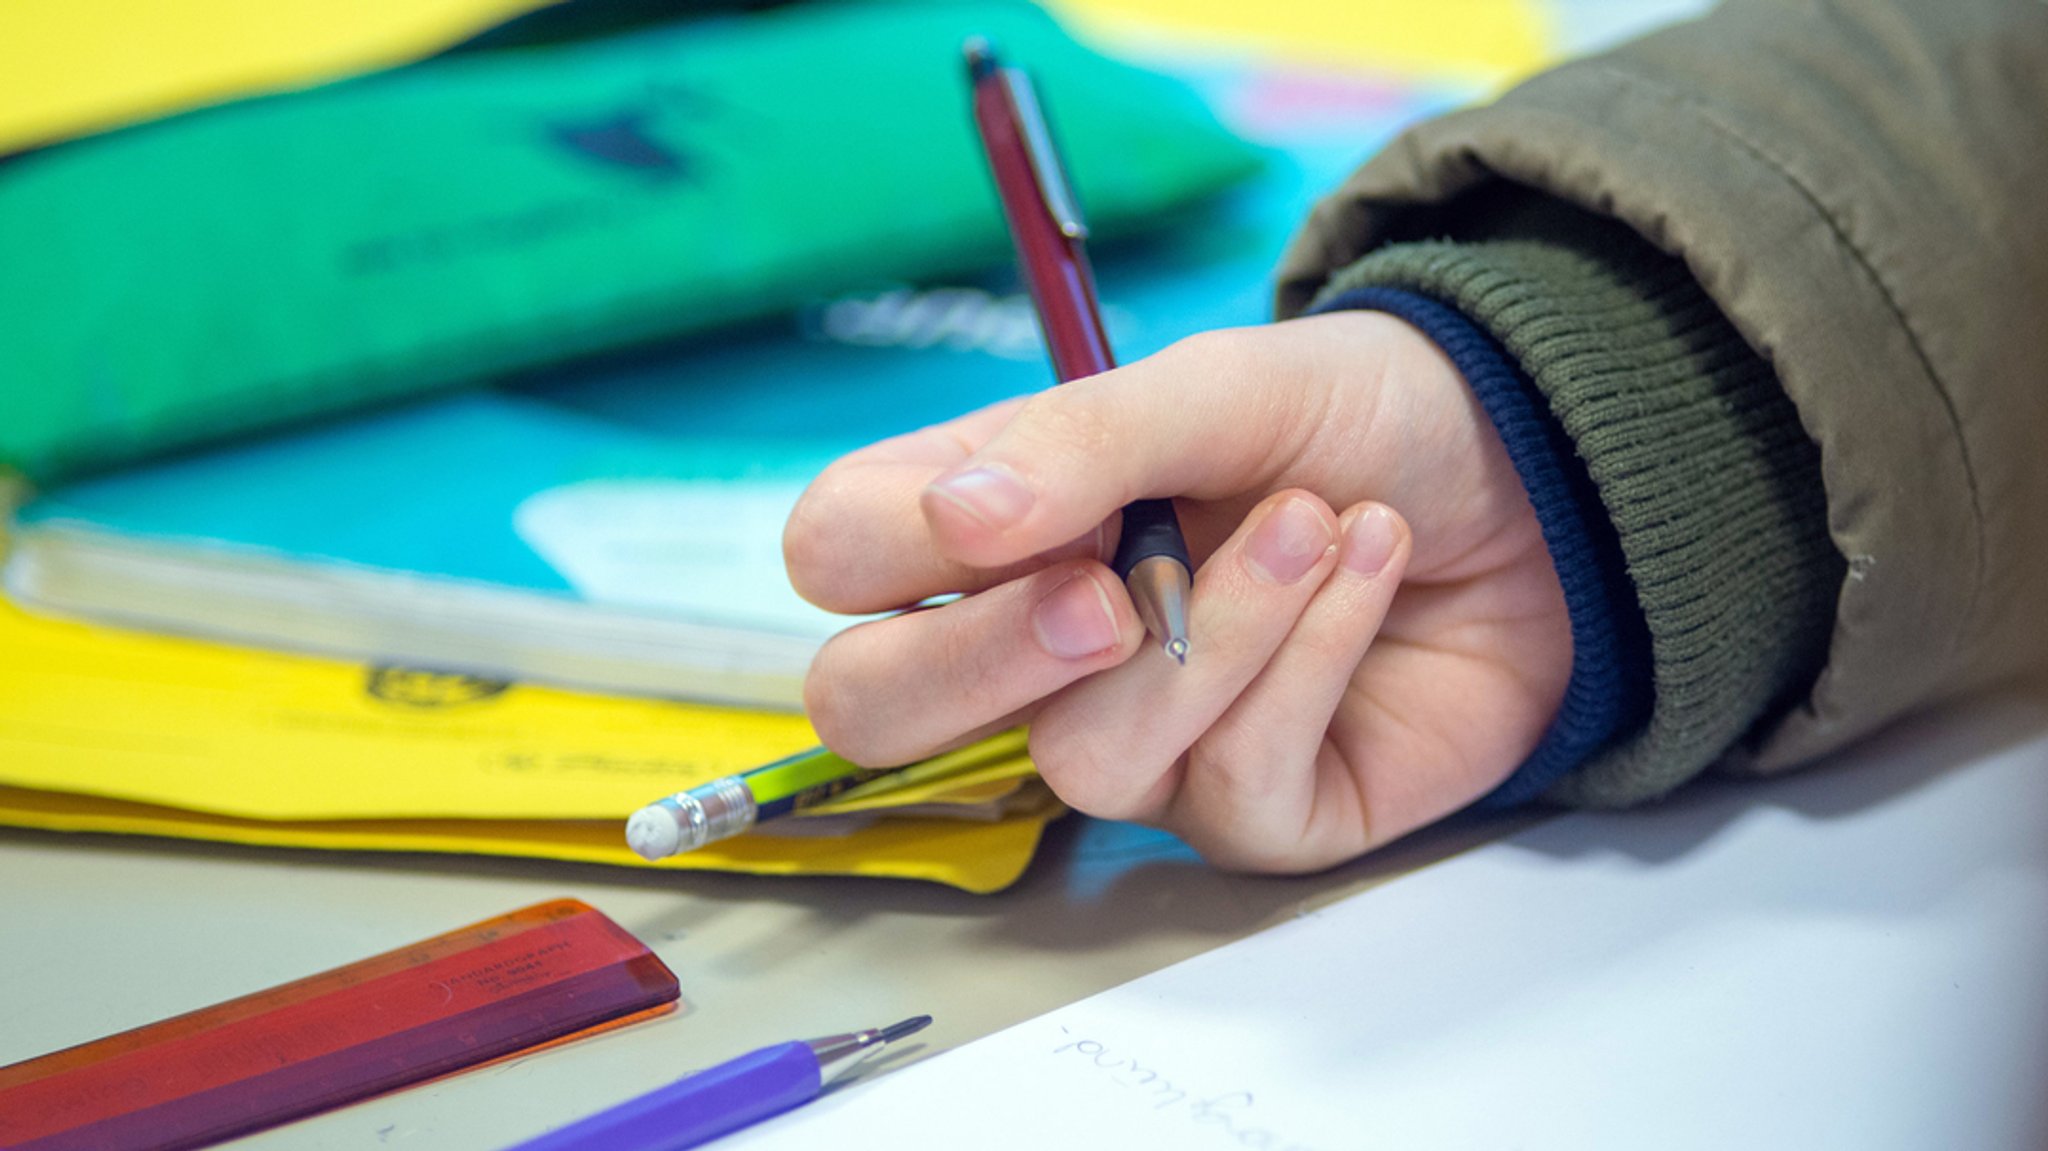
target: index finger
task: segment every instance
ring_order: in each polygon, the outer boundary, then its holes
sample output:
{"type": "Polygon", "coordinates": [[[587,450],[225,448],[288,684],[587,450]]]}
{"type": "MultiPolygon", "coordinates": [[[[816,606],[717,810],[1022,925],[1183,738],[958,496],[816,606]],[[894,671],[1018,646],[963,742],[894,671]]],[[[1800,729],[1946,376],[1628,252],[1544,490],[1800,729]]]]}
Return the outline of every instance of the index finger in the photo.
{"type": "Polygon", "coordinates": [[[1222,499],[1265,488],[1279,478],[1319,418],[1319,404],[1300,367],[1322,333],[1296,323],[1207,333],[1188,338],[1150,357],[1033,396],[981,446],[939,475],[922,496],[921,505],[938,550],[963,563],[984,568],[1008,564],[1064,541],[1140,498],[1222,499]]]}
{"type": "Polygon", "coordinates": [[[929,528],[919,507],[920,494],[934,478],[972,453],[1014,415],[1023,401],[1011,400],[972,412],[958,419],[869,445],[834,462],[810,484],[792,511],[783,536],[785,564],[793,587],[808,601],[832,611],[862,614],[899,609],[938,595],[981,591],[1066,558],[1106,558],[1116,544],[1116,522],[1099,523],[1038,554],[991,568],[976,567],[942,555],[932,545],[929,528]]]}

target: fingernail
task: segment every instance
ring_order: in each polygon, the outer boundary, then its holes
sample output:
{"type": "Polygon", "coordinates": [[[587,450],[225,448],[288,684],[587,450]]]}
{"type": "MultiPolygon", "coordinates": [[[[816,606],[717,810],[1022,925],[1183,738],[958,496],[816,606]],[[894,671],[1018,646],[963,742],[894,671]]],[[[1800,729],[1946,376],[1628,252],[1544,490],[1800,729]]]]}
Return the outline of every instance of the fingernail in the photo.
{"type": "Polygon", "coordinates": [[[1254,529],[1247,543],[1246,558],[1255,573],[1274,584],[1291,584],[1306,575],[1328,550],[1332,542],[1329,526],[1310,504],[1300,499],[1290,499],[1271,510],[1254,529]]]}
{"type": "Polygon", "coordinates": [[[1369,577],[1379,574],[1391,558],[1397,542],[1397,536],[1391,511],[1382,506],[1374,506],[1357,516],[1347,527],[1340,561],[1345,568],[1360,575],[1369,577]]]}
{"type": "Polygon", "coordinates": [[[1034,608],[1032,622],[1039,643],[1047,652],[1061,659],[1078,659],[1110,649],[1118,644],[1119,636],[1113,609],[1105,592],[1094,578],[1083,571],[1052,589],[1034,608]]]}
{"type": "Polygon", "coordinates": [[[1011,526],[1022,520],[1031,508],[1034,495],[1015,474],[1000,466],[986,465],[944,475],[930,485],[930,490],[986,526],[1000,530],[1011,526]]]}

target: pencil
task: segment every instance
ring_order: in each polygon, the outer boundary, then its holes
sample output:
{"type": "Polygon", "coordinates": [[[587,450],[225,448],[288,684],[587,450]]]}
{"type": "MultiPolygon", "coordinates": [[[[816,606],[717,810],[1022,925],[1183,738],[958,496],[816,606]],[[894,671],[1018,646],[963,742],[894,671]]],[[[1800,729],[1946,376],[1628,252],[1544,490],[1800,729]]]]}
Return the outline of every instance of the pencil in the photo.
{"type": "Polygon", "coordinates": [[[727,776],[663,798],[640,808],[626,821],[626,843],[637,853],[651,862],[744,833],[758,822],[793,814],[896,769],[865,769],[819,746],[733,776],[727,776]]]}
{"type": "Polygon", "coordinates": [[[911,764],[890,768],[863,768],[819,746],[764,765],[667,796],[641,807],[625,823],[627,845],[650,862],[747,832],[758,823],[799,814],[856,786],[887,777],[908,787],[928,787],[960,773],[1022,756],[1028,743],[1024,728],[1014,728],[911,764]]]}

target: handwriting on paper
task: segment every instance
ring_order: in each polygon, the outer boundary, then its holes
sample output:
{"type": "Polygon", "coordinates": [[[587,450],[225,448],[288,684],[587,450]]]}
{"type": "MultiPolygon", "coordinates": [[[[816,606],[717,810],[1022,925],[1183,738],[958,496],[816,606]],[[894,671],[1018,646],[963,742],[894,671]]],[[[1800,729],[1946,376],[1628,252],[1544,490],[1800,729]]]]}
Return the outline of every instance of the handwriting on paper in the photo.
{"type": "Polygon", "coordinates": [[[1064,1062],[1131,1093],[1132,1105],[1151,1110],[1174,1121],[1207,1130],[1222,1143],[1259,1151],[1315,1151],[1311,1146],[1288,1140],[1272,1117],[1259,1112],[1257,1096],[1248,1089],[1215,1090],[1216,1084],[1198,1084],[1169,1074],[1164,1066],[1117,1049],[1060,1025],[1062,1040],[1049,1052],[1064,1062]]]}

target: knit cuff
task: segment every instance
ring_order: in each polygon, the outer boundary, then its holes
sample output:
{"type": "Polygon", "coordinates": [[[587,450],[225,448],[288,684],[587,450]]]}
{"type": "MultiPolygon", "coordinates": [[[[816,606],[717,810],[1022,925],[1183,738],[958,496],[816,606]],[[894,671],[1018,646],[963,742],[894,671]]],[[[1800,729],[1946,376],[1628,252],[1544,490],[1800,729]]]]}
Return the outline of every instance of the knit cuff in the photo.
{"type": "Polygon", "coordinates": [[[1317,300],[1370,286],[1401,288],[1449,303],[1490,334],[1522,367],[1571,441],[1615,532],[1649,639],[1652,703],[1641,726],[1550,787],[1547,798],[1587,806],[1618,807],[1663,794],[1691,778],[1804,693],[1823,661],[1844,565],[1828,536],[1818,453],[1766,363],[1747,346],[1683,267],[1617,224],[1563,209],[1524,214],[1503,239],[1398,243],[1369,254],[1334,276],[1317,300]]]}

